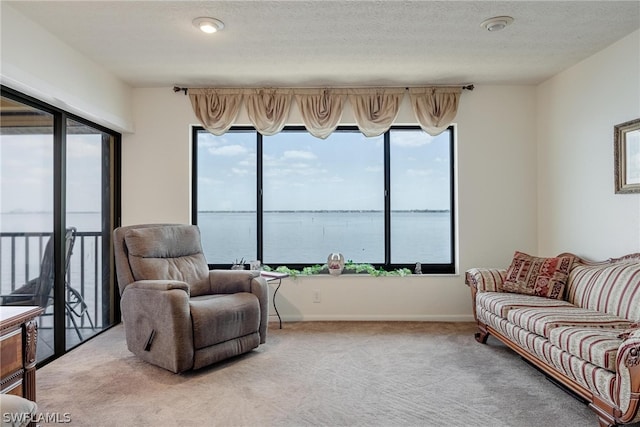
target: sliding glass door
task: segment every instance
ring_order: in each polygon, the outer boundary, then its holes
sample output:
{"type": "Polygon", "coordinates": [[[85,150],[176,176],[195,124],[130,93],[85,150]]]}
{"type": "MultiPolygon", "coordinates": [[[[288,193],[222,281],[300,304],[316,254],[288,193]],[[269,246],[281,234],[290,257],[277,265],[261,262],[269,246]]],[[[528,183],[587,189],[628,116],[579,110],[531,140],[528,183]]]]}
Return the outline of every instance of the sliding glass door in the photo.
{"type": "Polygon", "coordinates": [[[0,265],[2,305],[39,305],[46,311],[38,320],[37,362],[50,360],[119,321],[111,256],[111,232],[115,225],[118,190],[117,182],[119,134],[2,87],[0,138],[0,265]]]}
{"type": "Polygon", "coordinates": [[[66,347],[70,348],[111,324],[111,296],[113,292],[108,268],[110,261],[110,237],[113,223],[111,194],[112,182],[110,175],[111,167],[110,162],[114,136],[89,125],[67,118],[66,126],[66,229],[74,233],[69,244],[73,246],[70,256],[65,284],[66,336],[66,347]]]}

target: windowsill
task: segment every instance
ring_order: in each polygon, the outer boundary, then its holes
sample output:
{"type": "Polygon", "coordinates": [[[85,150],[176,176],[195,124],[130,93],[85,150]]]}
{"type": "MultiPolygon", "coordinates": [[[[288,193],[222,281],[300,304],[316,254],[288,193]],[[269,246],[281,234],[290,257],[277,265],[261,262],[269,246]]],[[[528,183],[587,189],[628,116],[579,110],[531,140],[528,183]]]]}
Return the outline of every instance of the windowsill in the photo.
{"type": "Polygon", "coordinates": [[[433,274],[415,274],[403,276],[385,275],[387,276],[374,276],[369,274],[359,273],[343,273],[339,275],[322,274],[304,275],[290,275],[286,278],[294,280],[311,278],[312,279],[334,279],[338,280],[341,278],[356,278],[379,279],[406,279],[411,280],[420,279],[439,278],[443,277],[447,278],[456,277],[462,277],[463,275],[459,273],[453,273],[447,274],[443,273],[433,274]]]}

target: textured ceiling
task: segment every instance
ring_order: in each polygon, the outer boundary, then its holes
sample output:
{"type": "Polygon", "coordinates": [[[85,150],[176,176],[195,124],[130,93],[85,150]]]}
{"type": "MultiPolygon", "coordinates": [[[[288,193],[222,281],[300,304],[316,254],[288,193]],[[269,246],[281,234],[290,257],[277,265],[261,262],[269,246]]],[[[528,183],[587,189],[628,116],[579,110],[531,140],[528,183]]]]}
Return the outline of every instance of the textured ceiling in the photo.
{"type": "Polygon", "coordinates": [[[536,84],[590,56],[640,27],[640,1],[289,1],[1,1],[8,4],[90,59],[103,66],[133,87],[192,86],[347,86],[445,84],[536,84]],[[213,16],[227,25],[223,31],[213,35],[202,34],[191,23],[197,16],[213,16]],[[502,32],[488,32],[479,26],[483,20],[498,15],[510,15],[516,20],[502,32]]]}

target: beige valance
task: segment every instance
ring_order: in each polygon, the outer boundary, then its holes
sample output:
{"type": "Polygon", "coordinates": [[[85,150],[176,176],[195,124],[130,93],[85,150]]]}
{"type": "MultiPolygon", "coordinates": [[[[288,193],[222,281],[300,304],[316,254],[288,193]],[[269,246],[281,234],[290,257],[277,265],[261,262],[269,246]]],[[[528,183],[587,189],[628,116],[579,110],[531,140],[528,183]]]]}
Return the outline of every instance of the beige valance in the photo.
{"type": "Polygon", "coordinates": [[[295,96],[304,124],[309,133],[316,137],[324,139],[328,137],[337,127],[342,116],[344,102],[346,95],[338,91],[327,89],[308,89],[298,91],[295,96]]]}
{"type": "MultiPolygon", "coordinates": [[[[243,101],[250,120],[258,132],[264,135],[272,135],[280,132],[285,125],[289,115],[292,97],[296,100],[305,127],[313,135],[319,138],[326,138],[335,130],[342,116],[345,100],[350,102],[358,128],[364,135],[371,137],[381,135],[391,127],[397,116],[406,88],[381,88],[357,88],[353,89],[331,88],[305,89],[283,88],[212,88],[178,89],[188,91],[193,109],[199,121],[207,130],[216,135],[222,135],[233,125],[239,112],[240,105],[243,101]]],[[[459,99],[463,86],[429,86],[409,88],[410,101],[417,120],[423,130],[434,136],[445,130],[454,121],[457,111],[459,99]]]]}
{"type": "Polygon", "coordinates": [[[422,129],[431,135],[436,136],[445,130],[455,118],[457,111],[459,99],[462,89],[461,87],[432,87],[430,88],[409,88],[410,101],[416,118],[422,129]]]}
{"type": "Polygon", "coordinates": [[[242,100],[242,91],[231,89],[212,89],[190,89],[189,94],[190,100],[195,114],[203,127],[213,134],[219,136],[225,133],[234,123],[239,111],[242,100]]]}
{"type": "Polygon", "coordinates": [[[349,97],[352,107],[358,128],[366,137],[373,137],[381,135],[390,128],[398,114],[400,103],[405,91],[404,89],[380,89],[355,89],[351,91],[349,97]]]}

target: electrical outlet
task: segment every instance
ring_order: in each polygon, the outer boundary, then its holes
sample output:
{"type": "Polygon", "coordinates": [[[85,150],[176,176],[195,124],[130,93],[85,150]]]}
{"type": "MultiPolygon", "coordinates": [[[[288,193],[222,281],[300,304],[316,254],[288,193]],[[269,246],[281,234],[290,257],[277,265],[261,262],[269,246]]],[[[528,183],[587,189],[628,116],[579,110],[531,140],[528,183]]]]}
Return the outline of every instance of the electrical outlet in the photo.
{"type": "Polygon", "coordinates": [[[319,290],[314,290],[313,293],[313,302],[316,303],[320,303],[321,301],[321,295],[319,290]]]}

